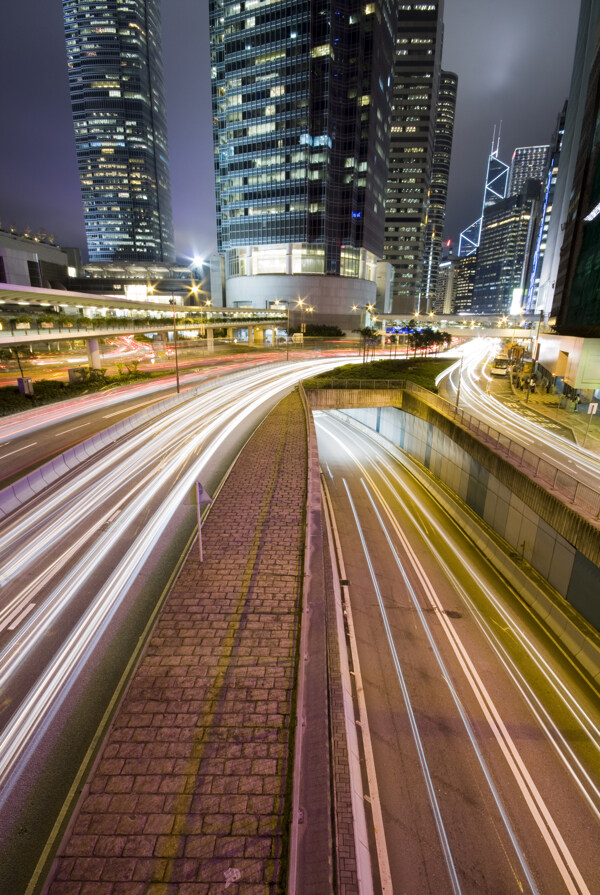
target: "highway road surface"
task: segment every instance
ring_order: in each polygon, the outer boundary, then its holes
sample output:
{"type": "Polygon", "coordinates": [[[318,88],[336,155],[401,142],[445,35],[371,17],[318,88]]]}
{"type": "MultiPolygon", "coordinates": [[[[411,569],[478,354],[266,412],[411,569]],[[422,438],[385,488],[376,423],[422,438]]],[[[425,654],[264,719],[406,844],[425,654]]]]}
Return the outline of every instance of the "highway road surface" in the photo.
{"type": "Polygon", "coordinates": [[[368,781],[366,802],[371,819],[376,892],[445,895],[532,893],[539,895],[596,895],[600,889],[600,695],[557,643],[542,631],[517,596],[410,473],[410,461],[399,462],[371,440],[327,413],[316,417],[322,475],[332,508],[342,590],[350,608],[348,619],[356,650],[356,687],[366,706],[361,717],[368,781]]]}
{"type": "MultiPolygon", "coordinates": [[[[225,379],[187,398],[76,468],[5,519],[0,526],[0,892],[21,890],[7,887],[5,873],[32,870],[80,764],[150,619],[192,534],[196,520],[195,481],[200,481],[213,494],[246,438],[272,405],[302,378],[341,362],[336,359],[255,368],[240,378],[225,379]]],[[[49,430],[37,428],[42,444],[49,430]]]]}

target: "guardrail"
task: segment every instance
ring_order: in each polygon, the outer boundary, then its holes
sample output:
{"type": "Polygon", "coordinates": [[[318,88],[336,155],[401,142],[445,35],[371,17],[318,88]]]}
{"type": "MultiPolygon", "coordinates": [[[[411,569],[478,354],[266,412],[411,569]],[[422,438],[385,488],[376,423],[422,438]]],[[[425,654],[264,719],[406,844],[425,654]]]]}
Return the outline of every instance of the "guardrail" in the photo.
{"type": "Polygon", "coordinates": [[[594,519],[600,519],[600,492],[592,487],[581,482],[554,464],[474,415],[455,406],[438,395],[408,380],[386,380],[332,379],[320,381],[319,388],[337,389],[401,389],[411,392],[426,404],[461,426],[545,488],[594,519]]]}
{"type": "MultiPolygon", "coordinates": [[[[10,323],[0,330],[0,337],[15,337],[26,340],[30,335],[44,336],[50,340],[60,336],[69,336],[73,338],[128,332],[145,332],[157,330],[173,330],[173,322],[170,317],[159,320],[145,320],[121,318],[110,319],[105,322],[98,321],[82,323],[75,318],[71,324],[57,323],[52,326],[45,326],[40,323],[33,323],[26,327],[10,323]]],[[[176,322],[176,330],[189,329],[196,329],[200,327],[217,328],[243,328],[249,325],[262,326],[286,323],[286,316],[275,316],[267,318],[245,316],[237,318],[214,315],[209,317],[188,319],[187,321],[180,315],[176,322]]],[[[187,318],[193,317],[190,313],[187,318]]]]}

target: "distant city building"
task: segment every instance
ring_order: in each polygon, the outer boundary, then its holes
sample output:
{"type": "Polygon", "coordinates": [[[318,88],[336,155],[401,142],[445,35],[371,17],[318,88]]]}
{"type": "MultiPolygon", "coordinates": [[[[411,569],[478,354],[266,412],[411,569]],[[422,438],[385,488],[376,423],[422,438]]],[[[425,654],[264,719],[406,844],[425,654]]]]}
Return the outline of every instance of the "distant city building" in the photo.
{"type": "Polygon", "coordinates": [[[387,172],[396,10],[394,0],[377,0],[367,3],[351,0],[336,8],[317,0],[284,0],[275,4],[241,3],[237,0],[210,0],[211,64],[218,247],[225,255],[227,304],[263,307],[278,299],[288,302],[307,296],[321,320],[349,313],[351,305],[375,302],[377,261],[383,256],[384,209],[387,172]]]}
{"type": "Polygon", "coordinates": [[[485,181],[481,216],[460,234],[458,253],[459,257],[475,254],[480,244],[484,210],[499,201],[503,200],[507,196],[509,166],[498,157],[500,136],[496,141],[496,136],[494,131],[491,150],[488,159],[485,181]]]}
{"type": "Polygon", "coordinates": [[[600,43],[599,39],[596,55],[592,65],[583,115],[574,177],[561,251],[552,311],[559,332],[572,335],[600,336],[600,82],[600,43]]]}
{"type": "Polygon", "coordinates": [[[146,301],[159,300],[164,302],[166,294],[176,300],[176,304],[201,305],[212,299],[210,283],[211,279],[210,269],[208,261],[193,271],[188,267],[174,263],[170,264],[156,262],[148,263],[137,262],[119,265],[114,263],[90,262],[84,265],[79,275],[71,277],[67,282],[67,288],[72,291],[123,297],[146,301]]]}
{"type": "Polygon", "coordinates": [[[441,71],[436,115],[434,147],[425,258],[424,281],[424,293],[426,304],[426,310],[430,311],[436,303],[437,293],[437,279],[440,263],[445,216],[455,117],[458,80],[458,76],[452,72],[441,71]]]}
{"type": "Polygon", "coordinates": [[[454,298],[454,314],[459,315],[471,312],[472,307],[473,293],[477,263],[477,252],[460,257],[457,262],[456,267],[454,298]]]}
{"type": "Polygon", "coordinates": [[[552,212],[547,237],[547,246],[539,280],[539,289],[536,308],[541,309],[551,318],[555,313],[556,305],[553,301],[560,260],[560,253],[571,201],[573,181],[576,169],[583,119],[590,76],[596,55],[598,30],[600,26],[600,0],[581,0],[576,46],[564,128],[564,134],[555,188],[552,212]]]}
{"type": "Polygon", "coordinates": [[[452,259],[441,262],[439,265],[436,288],[436,294],[432,310],[437,314],[449,315],[454,313],[457,278],[458,259],[452,259]]]}
{"type": "Polygon", "coordinates": [[[524,269],[527,263],[527,256],[534,234],[535,217],[542,187],[537,180],[528,180],[524,190],[517,196],[511,196],[488,205],[483,214],[480,243],[477,252],[477,261],[471,308],[472,312],[479,314],[505,314],[514,309],[513,303],[521,307],[524,284],[524,269]]]}
{"type": "Polygon", "coordinates": [[[68,73],[89,260],[94,261],[159,261],[169,263],[175,260],[173,236],[160,30],[160,0],[117,0],[110,3],[99,3],[94,0],[62,0],[68,64],[68,73]]]}
{"type": "Polygon", "coordinates": [[[68,276],[76,273],[82,263],[78,249],[64,249],[56,245],[44,235],[19,234],[13,231],[5,231],[0,228],[0,282],[29,287],[54,288],[63,288],[68,276]]]}
{"type": "Polygon", "coordinates": [[[508,177],[507,195],[518,195],[525,187],[527,180],[533,179],[543,183],[546,177],[548,167],[549,145],[538,145],[540,146],[519,147],[514,150],[508,177]]]}
{"type": "Polygon", "coordinates": [[[385,258],[395,267],[393,313],[412,313],[425,309],[426,258],[429,208],[442,45],[442,0],[423,4],[397,4],[398,14],[394,68],[394,85],[389,166],[385,212],[385,258]]]}

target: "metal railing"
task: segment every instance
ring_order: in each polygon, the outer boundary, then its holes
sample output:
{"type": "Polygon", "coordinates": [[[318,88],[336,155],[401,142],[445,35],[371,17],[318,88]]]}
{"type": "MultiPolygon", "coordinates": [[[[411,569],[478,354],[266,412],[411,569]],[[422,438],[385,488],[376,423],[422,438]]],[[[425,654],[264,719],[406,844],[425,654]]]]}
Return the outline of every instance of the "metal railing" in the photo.
{"type": "Polygon", "coordinates": [[[455,406],[427,389],[407,380],[388,380],[333,379],[320,381],[319,388],[336,389],[400,389],[412,393],[423,402],[466,430],[554,495],[578,509],[581,513],[594,519],[600,519],[600,491],[583,483],[551,462],[476,416],[455,406]]]}

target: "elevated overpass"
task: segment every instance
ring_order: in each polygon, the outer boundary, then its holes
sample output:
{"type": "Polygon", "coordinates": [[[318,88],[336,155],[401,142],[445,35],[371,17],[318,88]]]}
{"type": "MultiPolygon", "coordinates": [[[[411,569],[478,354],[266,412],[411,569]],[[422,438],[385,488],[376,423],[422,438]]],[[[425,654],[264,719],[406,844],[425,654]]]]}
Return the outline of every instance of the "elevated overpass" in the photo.
{"type": "Polygon", "coordinates": [[[87,342],[91,366],[99,366],[98,339],[123,334],[137,334],[189,330],[199,330],[207,339],[207,347],[211,350],[214,344],[214,331],[226,328],[231,339],[235,330],[247,330],[249,345],[263,341],[265,331],[287,325],[287,309],[219,308],[202,305],[182,305],[180,296],[152,295],[145,298],[127,298],[14,285],[7,284],[0,289],[0,315],[4,306],[18,306],[21,315],[27,316],[29,310],[39,315],[40,309],[49,315],[60,314],[63,318],[52,322],[43,322],[32,315],[29,322],[13,322],[20,314],[5,314],[0,333],[0,347],[9,347],[40,342],[82,339],[87,342]]]}

